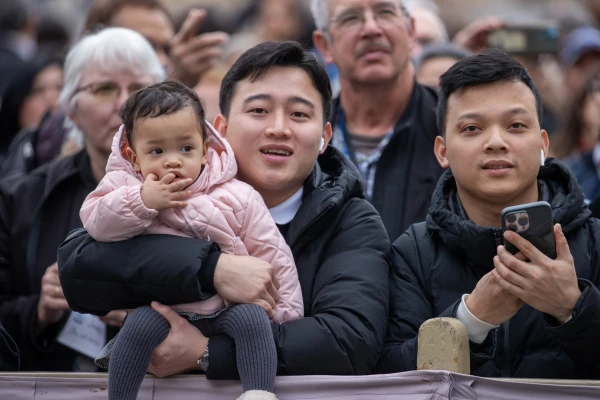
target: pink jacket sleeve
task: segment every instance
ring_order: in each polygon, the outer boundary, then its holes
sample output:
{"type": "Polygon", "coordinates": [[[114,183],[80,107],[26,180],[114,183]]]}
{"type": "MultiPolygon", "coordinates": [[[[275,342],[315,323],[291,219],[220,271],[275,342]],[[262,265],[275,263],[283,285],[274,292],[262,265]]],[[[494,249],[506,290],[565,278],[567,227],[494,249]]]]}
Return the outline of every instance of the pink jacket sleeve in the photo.
{"type": "Polygon", "coordinates": [[[80,217],[84,227],[91,236],[97,241],[106,242],[122,241],[139,235],[151,224],[153,219],[158,215],[158,211],[146,208],[141,198],[141,189],[142,183],[123,171],[111,171],[105,175],[95,190],[87,196],[80,211],[80,217]]]}
{"type": "Polygon", "coordinates": [[[275,307],[275,316],[273,320],[277,324],[303,317],[304,308],[301,289],[295,264],[291,251],[278,229],[267,208],[262,198],[258,192],[252,191],[240,233],[240,237],[247,249],[250,255],[270,263],[274,268],[276,276],[280,284],[279,293],[279,300],[275,307]]]}

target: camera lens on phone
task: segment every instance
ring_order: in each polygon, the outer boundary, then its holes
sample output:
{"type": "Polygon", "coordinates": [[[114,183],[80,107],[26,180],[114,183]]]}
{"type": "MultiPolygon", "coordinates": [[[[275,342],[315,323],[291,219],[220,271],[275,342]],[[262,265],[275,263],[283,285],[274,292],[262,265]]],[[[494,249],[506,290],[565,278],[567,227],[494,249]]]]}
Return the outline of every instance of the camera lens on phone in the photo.
{"type": "Polygon", "coordinates": [[[520,219],[519,217],[518,224],[521,226],[525,226],[527,225],[529,221],[527,217],[521,217],[520,219]]]}
{"type": "Polygon", "coordinates": [[[507,226],[507,229],[512,231],[517,232],[518,229],[516,225],[512,224],[511,224],[507,226]]]}
{"type": "Polygon", "coordinates": [[[513,214],[506,216],[506,221],[510,223],[514,223],[516,220],[516,216],[513,214]]]}

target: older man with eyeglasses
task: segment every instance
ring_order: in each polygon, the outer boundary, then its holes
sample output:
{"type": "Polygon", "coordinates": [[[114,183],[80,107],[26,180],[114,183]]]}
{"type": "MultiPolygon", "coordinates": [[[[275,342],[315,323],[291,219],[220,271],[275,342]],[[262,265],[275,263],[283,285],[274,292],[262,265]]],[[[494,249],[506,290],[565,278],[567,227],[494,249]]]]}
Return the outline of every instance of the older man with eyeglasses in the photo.
{"type": "Polygon", "coordinates": [[[382,218],[391,241],[395,240],[413,223],[424,220],[437,180],[443,171],[435,159],[433,147],[437,133],[435,114],[437,94],[434,90],[416,83],[414,68],[410,58],[415,32],[414,21],[401,0],[312,0],[312,11],[317,29],[313,35],[314,43],[327,62],[336,64],[339,70],[341,93],[335,101],[331,120],[334,130],[332,144],[342,150],[357,166],[364,179],[367,196],[382,218]]]}

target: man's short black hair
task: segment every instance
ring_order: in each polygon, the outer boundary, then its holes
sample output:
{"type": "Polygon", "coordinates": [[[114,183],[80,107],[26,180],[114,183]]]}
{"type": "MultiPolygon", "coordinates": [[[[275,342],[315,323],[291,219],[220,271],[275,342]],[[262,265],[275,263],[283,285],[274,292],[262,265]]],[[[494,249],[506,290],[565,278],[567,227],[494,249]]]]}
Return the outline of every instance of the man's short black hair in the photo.
{"type": "Polygon", "coordinates": [[[497,49],[490,49],[480,54],[467,57],[459,61],[440,77],[440,91],[437,109],[437,123],[440,134],[444,137],[446,123],[448,100],[451,94],[461,89],[503,81],[521,81],[529,87],[535,96],[538,120],[541,127],[543,109],[541,97],[532,79],[524,67],[507,53],[497,49]]]}
{"type": "Polygon", "coordinates": [[[221,113],[227,118],[229,117],[232,99],[234,97],[237,83],[249,77],[250,81],[253,82],[262,77],[272,67],[285,67],[300,68],[308,74],[314,86],[320,94],[322,99],[324,124],[330,119],[332,93],[329,78],[326,71],[313,54],[305,50],[299,43],[292,41],[268,41],[255,46],[242,54],[226,74],[221,84],[219,105],[221,113]]]}
{"type": "Polygon", "coordinates": [[[130,96],[124,105],[120,114],[125,127],[125,131],[129,145],[133,147],[133,132],[134,124],[137,119],[158,117],[164,115],[168,115],[179,111],[187,107],[191,108],[197,116],[199,129],[203,139],[206,139],[205,128],[205,111],[200,99],[194,91],[181,83],[176,81],[167,81],[155,84],[141,90],[130,96]]]}

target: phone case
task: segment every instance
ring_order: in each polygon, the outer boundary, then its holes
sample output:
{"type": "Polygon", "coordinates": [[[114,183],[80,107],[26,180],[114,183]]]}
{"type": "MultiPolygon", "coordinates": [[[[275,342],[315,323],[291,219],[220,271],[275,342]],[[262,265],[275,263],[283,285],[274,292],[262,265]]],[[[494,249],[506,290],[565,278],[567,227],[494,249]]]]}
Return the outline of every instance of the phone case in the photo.
{"type": "Polygon", "coordinates": [[[495,47],[503,49],[512,54],[522,55],[547,54],[557,54],[559,47],[559,28],[555,23],[548,21],[539,21],[538,23],[518,25],[509,25],[491,32],[488,36],[488,41],[491,47],[495,47]]]}
{"type": "MultiPolygon", "coordinates": [[[[546,202],[535,202],[526,204],[505,208],[501,214],[503,232],[510,228],[510,230],[517,231],[523,238],[527,240],[548,257],[554,259],[556,258],[556,250],[553,229],[553,223],[551,206],[546,202]],[[528,224],[520,224],[525,221],[520,219],[525,217],[525,213],[528,217],[528,224]],[[510,215],[515,216],[515,222],[507,222],[507,216],[510,220],[510,215]]],[[[503,239],[505,248],[512,254],[518,253],[519,249],[505,239],[503,239]]]]}

